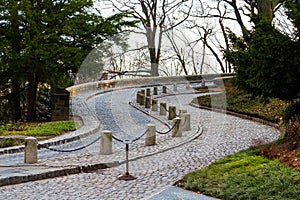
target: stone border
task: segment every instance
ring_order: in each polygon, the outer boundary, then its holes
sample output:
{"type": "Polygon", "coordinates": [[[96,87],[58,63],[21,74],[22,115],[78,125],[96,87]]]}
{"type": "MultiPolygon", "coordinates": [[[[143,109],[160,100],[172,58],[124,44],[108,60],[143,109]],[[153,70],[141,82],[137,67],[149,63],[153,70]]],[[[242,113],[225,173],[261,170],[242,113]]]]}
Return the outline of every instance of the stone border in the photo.
{"type": "Polygon", "coordinates": [[[102,164],[104,163],[90,165],[67,168],[63,169],[51,170],[48,171],[35,174],[32,174],[24,176],[17,176],[5,178],[0,179],[0,187],[10,185],[19,184],[34,181],[52,178],[60,177],[74,174],[91,172],[100,169],[104,169],[116,166],[118,166],[121,164],[116,162],[117,163],[108,163],[102,164]]]}
{"type": "Polygon", "coordinates": [[[191,102],[190,105],[197,108],[202,109],[203,109],[215,112],[223,113],[227,114],[244,119],[245,119],[256,122],[273,127],[280,131],[281,133],[282,135],[284,131],[282,127],[279,125],[263,119],[246,115],[245,114],[241,114],[236,112],[226,110],[218,108],[213,108],[206,106],[199,105],[191,102]]]}

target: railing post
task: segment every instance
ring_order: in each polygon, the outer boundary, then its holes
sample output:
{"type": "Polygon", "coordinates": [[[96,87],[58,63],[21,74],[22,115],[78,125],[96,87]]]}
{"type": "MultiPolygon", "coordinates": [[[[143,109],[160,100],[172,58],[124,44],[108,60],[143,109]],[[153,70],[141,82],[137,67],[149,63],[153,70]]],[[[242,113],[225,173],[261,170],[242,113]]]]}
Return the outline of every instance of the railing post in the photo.
{"type": "Polygon", "coordinates": [[[177,83],[175,83],[173,87],[173,91],[178,91],[177,83]]]}
{"type": "Polygon", "coordinates": [[[151,106],[151,97],[147,96],[146,99],[145,104],[145,108],[150,108],[151,106]]]}
{"type": "Polygon", "coordinates": [[[145,94],[140,94],[140,105],[143,106],[145,105],[145,94]]]}
{"type": "Polygon", "coordinates": [[[152,109],[150,110],[154,111],[158,111],[157,99],[152,99],[152,109]]]}
{"type": "Polygon", "coordinates": [[[176,107],[174,106],[169,106],[169,115],[168,119],[171,120],[175,118],[176,116],[176,107]]]}
{"type": "Polygon", "coordinates": [[[191,129],[191,117],[189,113],[183,113],[181,119],[182,117],[181,124],[181,130],[184,131],[190,131],[191,129]]]}
{"type": "Polygon", "coordinates": [[[158,95],[158,88],[155,86],[153,89],[153,95],[158,95]]]}
{"type": "Polygon", "coordinates": [[[150,88],[147,88],[146,91],[146,96],[151,96],[151,92],[150,88]]]}
{"type": "Polygon", "coordinates": [[[187,90],[191,88],[190,85],[189,81],[186,85],[186,88],[187,90]]]}
{"type": "Polygon", "coordinates": [[[181,121],[181,118],[177,117],[173,119],[173,125],[174,127],[172,131],[172,137],[182,137],[182,133],[180,125],[181,121]]]}
{"type": "Polygon", "coordinates": [[[201,82],[201,87],[205,87],[206,86],[205,81],[205,79],[202,79],[201,82]]]}
{"type": "Polygon", "coordinates": [[[138,91],[136,97],[136,103],[140,104],[140,91],[138,91]]]}
{"type": "Polygon", "coordinates": [[[166,110],[167,104],[165,102],[161,102],[160,105],[160,115],[166,115],[166,110]]]}
{"type": "Polygon", "coordinates": [[[156,130],[155,125],[151,124],[148,124],[147,127],[147,131],[145,141],[145,146],[151,146],[156,144],[156,130]]]}
{"type": "Polygon", "coordinates": [[[100,149],[100,154],[107,155],[113,154],[112,153],[112,132],[107,130],[105,130],[101,132],[100,149]]]}
{"type": "Polygon", "coordinates": [[[37,145],[38,143],[36,138],[32,137],[29,137],[25,138],[25,144],[24,159],[24,163],[28,164],[32,164],[37,163],[37,145]]]}
{"type": "Polygon", "coordinates": [[[165,93],[166,95],[167,91],[167,87],[166,86],[162,86],[162,93],[165,93]]]}

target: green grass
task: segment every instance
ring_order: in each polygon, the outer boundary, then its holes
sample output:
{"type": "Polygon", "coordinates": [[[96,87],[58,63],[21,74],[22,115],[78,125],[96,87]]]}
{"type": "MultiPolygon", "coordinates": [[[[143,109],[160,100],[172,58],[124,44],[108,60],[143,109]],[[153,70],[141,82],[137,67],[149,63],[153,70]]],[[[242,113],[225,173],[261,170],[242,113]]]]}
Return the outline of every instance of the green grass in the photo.
{"type": "Polygon", "coordinates": [[[76,126],[75,122],[70,120],[71,121],[58,121],[54,122],[38,123],[26,123],[6,124],[4,129],[2,126],[2,129],[0,133],[1,136],[12,135],[16,135],[37,136],[56,136],[68,131],[71,131],[76,130],[76,126]]]}
{"type": "Polygon", "coordinates": [[[62,134],[66,132],[76,130],[77,126],[77,125],[74,121],[70,120],[71,121],[60,121],[41,123],[21,123],[5,124],[1,124],[0,127],[0,148],[20,145],[23,144],[24,140],[22,137],[17,138],[19,137],[17,136],[30,136],[37,137],[38,140],[45,139],[57,136],[62,134]],[[17,137],[13,137],[7,138],[7,136],[15,136],[17,137]]]}
{"type": "Polygon", "coordinates": [[[24,143],[24,140],[20,139],[14,139],[8,138],[10,139],[0,139],[0,148],[2,148],[21,145],[24,143]]]}
{"type": "Polygon", "coordinates": [[[231,156],[228,156],[200,170],[197,170],[186,175],[178,184],[180,187],[197,192],[223,199],[265,199],[263,200],[272,199],[299,199],[300,195],[300,172],[286,166],[277,161],[269,160],[259,155],[257,150],[245,150],[231,156]]]}

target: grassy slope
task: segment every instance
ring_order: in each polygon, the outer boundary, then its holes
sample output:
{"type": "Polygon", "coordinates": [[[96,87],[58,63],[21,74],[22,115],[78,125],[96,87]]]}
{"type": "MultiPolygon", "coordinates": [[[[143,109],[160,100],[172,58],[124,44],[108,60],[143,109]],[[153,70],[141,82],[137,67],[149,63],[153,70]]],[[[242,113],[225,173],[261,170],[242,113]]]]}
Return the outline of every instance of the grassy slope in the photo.
{"type": "Polygon", "coordinates": [[[55,121],[57,122],[37,123],[24,123],[6,124],[0,125],[0,137],[2,137],[2,139],[0,139],[0,148],[19,145],[23,143],[24,142],[21,136],[33,136],[38,138],[49,138],[60,135],[66,132],[76,130],[77,124],[73,121],[55,121]],[[14,137],[9,137],[7,136],[16,136],[14,137]]]}
{"type": "Polygon", "coordinates": [[[245,150],[231,156],[227,156],[205,168],[190,173],[184,177],[182,181],[178,183],[178,186],[208,195],[223,199],[265,199],[263,200],[272,199],[299,199],[300,191],[299,192],[300,184],[300,172],[292,169],[277,161],[269,160],[258,155],[259,153],[253,150],[245,150]]]}
{"type": "MultiPolygon", "coordinates": [[[[214,163],[207,167],[188,174],[178,184],[180,187],[223,199],[300,199],[300,172],[283,164],[276,160],[270,160],[260,155],[260,150],[246,150],[224,158],[214,163]]],[[[262,118],[282,125],[282,121],[285,108],[293,102],[284,101],[277,99],[270,99],[269,103],[265,103],[259,98],[253,98],[248,94],[230,86],[226,86],[227,109],[232,111],[262,118]]],[[[210,106],[211,100],[210,96],[196,98],[194,102],[201,105],[210,106]]],[[[222,99],[225,96],[219,95],[220,99],[220,108],[222,105],[222,99]]],[[[218,100],[218,95],[214,97],[214,106],[218,100]]]]}

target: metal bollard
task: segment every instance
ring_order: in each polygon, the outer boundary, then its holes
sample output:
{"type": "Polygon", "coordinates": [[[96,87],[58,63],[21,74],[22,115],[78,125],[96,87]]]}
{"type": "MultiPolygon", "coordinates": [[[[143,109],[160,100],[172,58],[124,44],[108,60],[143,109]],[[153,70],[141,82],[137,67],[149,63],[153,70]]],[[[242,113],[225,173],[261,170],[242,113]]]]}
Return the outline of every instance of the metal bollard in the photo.
{"type": "Polygon", "coordinates": [[[191,129],[191,117],[189,113],[185,113],[183,114],[182,115],[181,123],[180,127],[181,125],[181,130],[184,131],[190,131],[191,129]]]}
{"type": "Polygon", "coordinates": [[[151,97],[148,97],[147,95],[145,103],[145,108],[150,108],[151,106],[151,97]]]}
{"type": "Polygon", "coordinates": [[[160,115],[166,115],[166,110],[167,104],[165,102],[161,102],[160,105],[160,115]]]}
{"type": "Polygon", "coordinates": [[[158,95],[158,88],[155,86],[153,89],[153,95],[158,95]]]}
{"type": "Polygon", "coordinates": [[[107,130],[105,130],[101,132],[100,149],[100,154],[107,155],[113,154],[112,153],[112,132],[107,130]]]}
{"type": "Polygon", "coordinates": [[[32,137],[28,137],[26,138],[25,139],[25,144],[24,159],[24,163],[30,164],[37,163],[37,145],[38,143],[36,138],[32,137]]]}
{"type": "Polygon", "coordinates": [[[178,118],[174,118],[173,121],[173,125],[174,127],[172,131],[172,137],[182,137],[182,131],[180,126],[181,122],[181,118],[177,117],[178,118]]]}
{"type": "Polygon", "coordinates": [[[156,130],[155,125],[151,124],[148,124],[147,127],[147,131],[145,141],[145,146],[151,146],[156,144],[156,130]]]}
{"type": "Polygon", "coordinates": [[[154,111],[158,111],[157,99],[152,99],[152,109],[150,110],[154,111]]]}
{"type": "Polygon", "coordinates": [[[171,120],[175,118],[176,116],[176,107],[174,106],[169,106],[169,114],[168,119],[171,120]]]}

